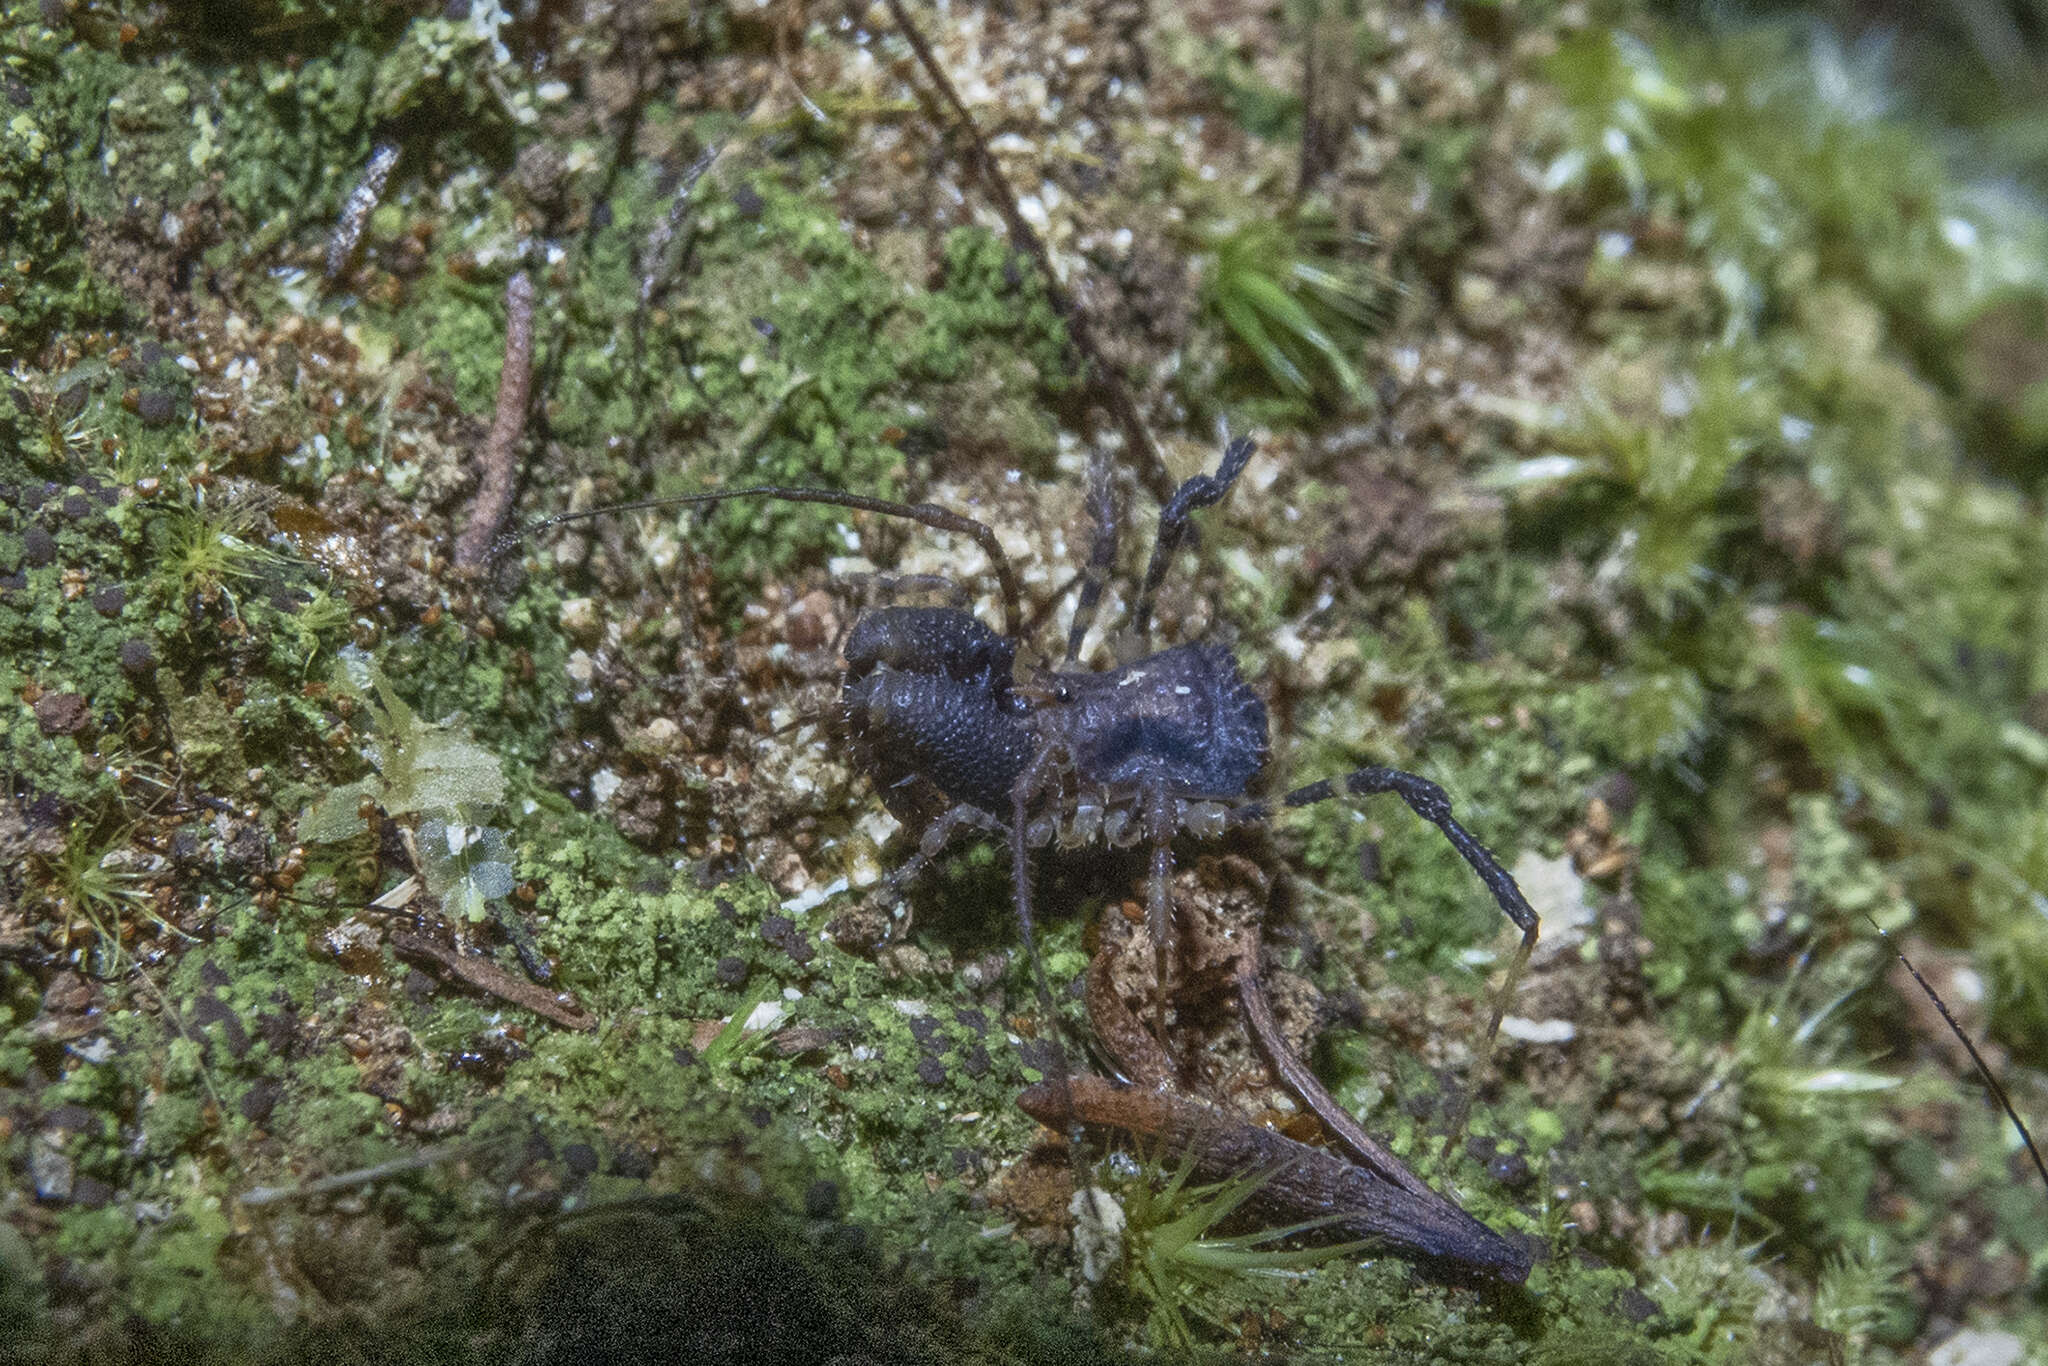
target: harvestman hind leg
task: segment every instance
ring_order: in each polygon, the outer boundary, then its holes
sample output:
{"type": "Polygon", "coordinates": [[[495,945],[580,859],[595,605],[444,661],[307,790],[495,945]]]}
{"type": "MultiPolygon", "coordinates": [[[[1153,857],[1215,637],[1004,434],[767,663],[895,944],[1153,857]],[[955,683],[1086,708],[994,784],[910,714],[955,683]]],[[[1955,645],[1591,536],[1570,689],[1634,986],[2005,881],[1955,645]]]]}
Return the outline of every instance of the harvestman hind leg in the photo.
{"type": "MultiPolygon", "coordinates": [[[[1538,936],[1539,919],[1512,877],[1491,852],[1454,818],[1451,799],[1440,786],[1419,776],[1388,767],[1374,766],[1354,771],[1341,779],[1326,779],[1291,790],[1279,798],[1279,805],[1295,809],[1346,795],[1360,798],[1389,792],[1399,796],[1412,812],[1438,829],[1488,889],[1498,907],[1522,933],[1521,942],[1498,989],[1484,1039],[1482,1062],[1489,1057],[1515,986],[1532,953],[1538,936]]],[[[1235,808],[1230,815],[1231,824],[1248,824],[1266,819],[1272,812],[1274,803],[1256,802],[1235,808]]],[[[1450,1133],[1453,1141],[1463,1126],[1462,1114],[1450,1133]]]]}

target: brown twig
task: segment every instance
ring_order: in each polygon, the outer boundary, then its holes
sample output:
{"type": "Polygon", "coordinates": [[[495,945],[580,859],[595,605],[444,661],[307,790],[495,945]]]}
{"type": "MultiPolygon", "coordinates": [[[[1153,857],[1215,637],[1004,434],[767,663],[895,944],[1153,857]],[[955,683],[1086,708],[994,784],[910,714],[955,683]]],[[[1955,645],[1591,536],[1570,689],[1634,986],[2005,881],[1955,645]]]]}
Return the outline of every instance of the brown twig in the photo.
{"type": "Polygon", "coordinates": [[[968,110],[920,29],[913,23],[901,0],[886,0],[889,10],[969,145],[971,164],[1005,225],[1013,247],[1031,258],[1040,273],[1049,303],[1061,316],[1084,360],[1090,389],[1117,422],[1141,478],[1163,505],[1178,487],[1159,452],[1127,386],[1096,342],[1087,316],[1061,284],[1043,242],[1019,210],[1016,197],[968,110]]]}
{"type": "Polygon", "coordinates": [[[1063,1132],[1074,1121],[1093,1128],[1124,1131],[1188,1159],[1202,1180],[1220,1180],[1254,1174],[1258,1182],[1249,1202],[1265,1215],[1290,1222],[1324,1220],[1324,1228],[1338,1237],[1363,1238],[1432,1261],[1442,1268],[1516,1284],[1525,1281],[1532,1263],[1525,1252],[1425,1186],[1419,1195],[1325,1150],[1300,1143],[1187,1098],[1156,1089],[1119,1086],[1097,1076],[1071,1076],[1062,1087],[1045,1081],[1025,1090],[1018,1104],[1038,1121],[1063,1132]]]}
{"type": "Polygon", "coordinates": [[[532,367],[534,289],[528,276],[522,271],[509,280],[506,293],[506,342],[492,426],[480,454],[483,470],[468,522],[455,544],[455,563],[462,568],[475,568],[487,562],[490,551],[512,508],[517,474],[517,447],[525,427],[532,367]]]}
{"type": "Polygon", "coordinates": [[[574,1030],[594,1029],[598,1020],[569,995],[555,992],[510,973],[486,957],[464,953],[425,934],[395,929],[388,932],[389,943],[401,954],[430,959],[467,984],[488,995],[520,1007],[574,1030]]]}
{"type": "Polygon", "coordinates": [[[1243,932],[1247,942],[1236,973],[1240,1009],[1249,1030],[1271,1068],[1289,1092],[1317,1117],[1332,1137],[1361,1165],[1381,1178],[1414,1194],[1433,1194],[1426,1184],[1392,1153],[1366,1133],[1353,1116],[1331,1095],[1307,1065],[1290,1050],[1265,992],[1258,968],[1259,942],[1255,924],[1243,932]]]}
{"type": "MultiPolygon", "coordinates": [[[[1135,1084],[1156,1089],[1170,1087],[1175,1070],[1164,1045],[1149,1032],[1125,1004],[1114,980],[1112,954],[1107,945],[1093,953],[1085,978],[1085,1001],[1090,1023],[1099,1044],[1121,1074],[1135,1084]]],[[[1105,909],[1105,918],[1114,912],[1105,909]]]]}

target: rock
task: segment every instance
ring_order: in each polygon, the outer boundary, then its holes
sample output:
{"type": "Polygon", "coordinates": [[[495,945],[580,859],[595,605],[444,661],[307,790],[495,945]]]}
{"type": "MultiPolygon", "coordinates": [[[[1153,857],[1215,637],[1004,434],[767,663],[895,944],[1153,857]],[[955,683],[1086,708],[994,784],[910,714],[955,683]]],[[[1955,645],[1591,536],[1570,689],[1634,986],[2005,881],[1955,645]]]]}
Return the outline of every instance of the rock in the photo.
{"type": "Polygon", "coordinates": [[[32,1146],[28,1161],[30,1182],[38,1199],[49,1202],[67,1202],[73,1193],[74,1173],[72,1160],[58,1149],[46,1142],[37,1142],[32,1146]]]}
{"type": "Polygon", "coordinates": [[[34,704],[34,714],[43,733],[48,736],[75,735],[86,729],[90,719],[90,704],[84,696],[74,693],[46,693],[34,704]]]}
{"type": "Polygon", "coordinates": [[[2015,1366],[2025,1353],[2025,1344],[2017,1335],[2003,1331],[1983,1331],[1967,1329],[1958,1332],[1931,1351],[1927,1359],[1929,1366],[2015,1366]]]}

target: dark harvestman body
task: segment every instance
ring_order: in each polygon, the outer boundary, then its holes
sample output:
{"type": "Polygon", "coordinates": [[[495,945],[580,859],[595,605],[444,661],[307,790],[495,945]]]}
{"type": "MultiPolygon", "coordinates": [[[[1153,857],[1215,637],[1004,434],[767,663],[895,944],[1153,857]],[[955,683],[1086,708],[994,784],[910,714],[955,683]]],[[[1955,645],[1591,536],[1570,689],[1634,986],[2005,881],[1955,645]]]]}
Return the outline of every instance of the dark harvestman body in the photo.
{"type": "MultiPolygon", "coordinates": [[[[870,510],[972,537],[988,556],[1004,602],[1004,630],[998,633],[961,608],[888,607],[863,615],[846,638],[840,721],[857,759],[894,815],[921,834],[916,851],[884,882],[883,895],[892,900],[964,829],[1001,835],[1010,847],[1014,906],[1042,1012],[1055,1018],[1034,936],[1030,849],[1054,845],[1150,846],[1148,920],[1155,957],[1154,1030],[1163,1041],[1175,938],[1170,888],[1173,838],[1183,830],[1203,839],[1329,798],[1392,793],[1443,833],[1523,936],[1506,981],[1511,985],[1535,944],[1538,919],[1505,867],[1456,820],[1443,789],[1419,776],[1377,765],[1302,786],[1269,801],[1251,795],[1270,753],[1266,709],[1225,647],[1208,643],[1180,644],[1103,672],[1039,667],[1017,678],[1019,595],[1015,573],[987,525],[933,504],[905,504],[830,490],[766,486],[641,501],[548,518],[500,541],[499,552],[552,525],[609,513],[757,497],[870,510]]],[[[1144,648],[1156,591],[1196,509],[1219,502],[1245,469],[1256,445],[1243,437],[1228,443],[1215,473],[1188,478],[1167,501],[1132,616],[1132,638],[1144,648]]],[[[1113,563],[1117,518],[1107,489],[1090,489],[1096,536],[1064,663],[1072,666],[1092,621],[1104,567],[1113,563]]],[[[1473,1267],[1517,1281],[1527,1267],[1500,1253],[1497,1238],[1402,1169],[1397,1178],[1372,1177],[1407,1200],[1417,1192],[1464,1221],[1473,1267]]],[[[1099,1079],[1071,1078],[1055,1037],[1053,1097],[1032,1112],[1090,1123],[1099,1079]]],[[[1334,1130],[1357,1127],[1297,1063],[1287,1081],[1334,1130]]],[[[1426,1245],[1380,1230],[1384,1239],[1436,1259],[1459,1257],[1441,1219],[1426,1245]]],[[[1490,1043],[1505,1005],[1505,985],[1487,1034],[1490,1043]]]]}

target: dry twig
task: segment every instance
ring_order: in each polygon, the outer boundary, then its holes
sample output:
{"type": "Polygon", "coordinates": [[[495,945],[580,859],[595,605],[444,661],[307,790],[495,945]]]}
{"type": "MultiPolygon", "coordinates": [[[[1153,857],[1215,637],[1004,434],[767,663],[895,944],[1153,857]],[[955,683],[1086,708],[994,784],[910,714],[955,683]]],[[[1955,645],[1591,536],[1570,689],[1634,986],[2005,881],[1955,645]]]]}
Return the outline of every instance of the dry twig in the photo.
{"type": "Polygon", "coordinates": [[[390,944],[403,955],[427,958],[442,966],[459,979],[482,992],[525,1009],[573,1030],[595,1029],[597,1019],[566,993],[557,993],[509,972],[482,955],[466,954],[427,935],[394,928],[388,935],[390,944]]]}
{"type": "Polygon", "coordinates": [[[1096,343],[1088,317],[1060,283],[1046,247],[1019,210],[1016,195],[990,151],[973,118],[928,43],[899,0],[886,0],[889,10],[969,145],[970,161],[1008,231],[1013,247],[1033,259],[1043,280],[1048,300],[1064,320],[1085,362],[1090,389],[1120,427],[1139,476],[1163,505],[1171,498],[1178,484],[1167,468],[1127,386],[1096,343]]]}
{"type": "Polygon", "coordinates": [[[467,524],[455,544],[456,566],[473,569],[485,563],[512,506],[517,472],[517,447],[525,426],[532,366],[534,288],[526,273],[520,271],[508,281],[506,343],[492,426],[481,453],[483,471],[467,524]]]}

